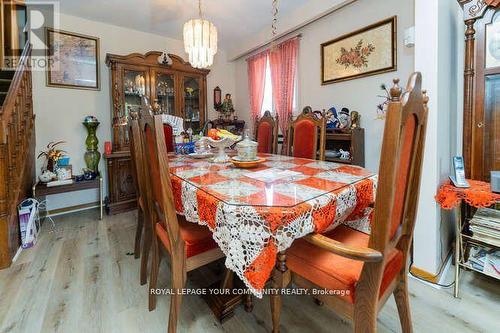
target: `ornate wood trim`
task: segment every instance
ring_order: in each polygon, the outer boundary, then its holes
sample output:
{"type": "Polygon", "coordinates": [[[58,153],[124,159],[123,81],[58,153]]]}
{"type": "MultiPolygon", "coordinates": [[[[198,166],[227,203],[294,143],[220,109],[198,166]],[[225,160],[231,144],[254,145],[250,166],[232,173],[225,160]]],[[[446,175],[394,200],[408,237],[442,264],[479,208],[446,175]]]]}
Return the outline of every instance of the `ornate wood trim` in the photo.
{"type": "Polygon", "coordinates": [[[150,66],[154,66],[162,68],[168,68],[173,70],[199,74],[202,75],[207,75],[211,71],[207,69],[200,69],[192,67],[189,62],[185,61],[184,59],[177,55],[168,53],[168,55],[171,60],[171,64],[162,64],[158,62],[159,57],[164,53],[157,51],[151,51],[144,54],[136,53],[132,53],[127,55],[123,55],[107,54],[105,61],[106,65],[110,67],[114,63],[120,63],[136,65],[140,63],[150,66]]]}
{"type": "Polygon", "coordinates": [[[488,8],[500,8],[500,0],[457,0],[463,9],[464,13],[464,22],[466,26],[465,35],[465,52],[464,75],[464,86],[463,125],[463,154],[465,167],[466,177],[474,179],[483,179],[483,170],[477,166],[483,163],[482,158],[480,162],[476,154],[478,153],[475,142],[479,140],[478,136],[482,133],[478,132],[476,126],[475,112],[476,108],[475,103],[478,102],[475,97],[479,83],[476,83],[476,66],[478,61],[481,62],[481,54],[476,54],[476,38],[482,38],[483,32],[478,35],[475,26],[477,22],[484,18],[488,8]]]}
{"type": "Polygon", "coordinates": [[[258,140],[258,130],[261,123],[266,122],[271,126],[272,130],[272,139],[270,143],[270,147],[268,147],[268,153],[276,154],[277,153],[278,141],[278,135],[279,125],[278,127],[279,121],[277,113],[275,118],[274,119],[269,111],[265,111],[264,115],[259,119],[257,119],[255,124],[254,133],[255,140],[258,140]]]}

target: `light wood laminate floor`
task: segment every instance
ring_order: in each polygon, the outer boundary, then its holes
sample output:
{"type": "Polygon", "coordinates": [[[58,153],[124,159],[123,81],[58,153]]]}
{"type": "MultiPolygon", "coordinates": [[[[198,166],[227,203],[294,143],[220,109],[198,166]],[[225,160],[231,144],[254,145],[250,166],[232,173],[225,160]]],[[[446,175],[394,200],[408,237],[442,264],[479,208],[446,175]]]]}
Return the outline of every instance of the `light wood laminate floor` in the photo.
{"type": "MultiPolygon", "coordinates": [[[[55,218],[56,229],[46,222],[35,248],[23,251],[18,260],[8,269],[0,271],[0,332],[161,332],[166,332],[170,296],[159,296],[157,310],[150,313],[147,308],[147,286],[139,286],[139,261],[132,256],[136,216],[135,212],[105,217],[103,221],[98,220],[96,211],[87,211],[55,218]]],[[[498,332],[500,311],[500,285],[498,281],[467,271],[461,278],[461,299],[453,298],[451,289],[437,290],[410,278],[411,307],[414,332],[498,332]]],[[[205,302],[197,296],[187,296],[183,298],[179,332],[271,332],[269,297],[254,301],[255,307],[253,313],[247,313],[241,308],[237,309],[235,316],[221,325],[213,316],[205,302]]],[[[318,307],[309,296],[286,296],[283,301],[282,332],[351,332],[351,325],[326,307],[318,307]]],[[[401,332],[395,305],[392,296],[379,315],[378,322],[378,332],[401,332]]],[[[168,262],[164,260],[161,266],[159,288],[169,288],[168,262]]],[[[188,286],[195,287],[201,277],[211,279],[210,272],[195,272],[188,275],[188,286]]]]}

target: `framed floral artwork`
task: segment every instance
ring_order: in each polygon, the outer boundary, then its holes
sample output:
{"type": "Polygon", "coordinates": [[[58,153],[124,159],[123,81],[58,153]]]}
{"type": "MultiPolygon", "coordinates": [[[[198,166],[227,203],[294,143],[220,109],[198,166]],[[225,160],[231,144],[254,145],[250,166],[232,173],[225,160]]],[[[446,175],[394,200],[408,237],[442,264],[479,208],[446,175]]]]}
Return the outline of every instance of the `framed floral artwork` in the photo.
{"type": "Polygon", "coordinates": [[[323,85],[374,75],[397,70],[397,17],[395,16],[327,42],[321,44],[322,84],[323,85]]]}
{"type": "Polygon", "coordinates": [[[47,58],[47,86],[54,87],[99,90],[99,38],[58,30],[47,28],[46,32],[47,58]]]}

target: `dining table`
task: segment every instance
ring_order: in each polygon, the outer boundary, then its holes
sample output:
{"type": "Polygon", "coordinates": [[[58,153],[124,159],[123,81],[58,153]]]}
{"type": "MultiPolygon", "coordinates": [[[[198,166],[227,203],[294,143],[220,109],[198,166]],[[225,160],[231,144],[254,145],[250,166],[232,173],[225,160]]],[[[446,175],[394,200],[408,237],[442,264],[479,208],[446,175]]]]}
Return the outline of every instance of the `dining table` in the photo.
{"type": "Polygon", "coordinates": [[[267,154],[258,154],[265,161],[256,167],[249,169],[237,168],[231,163],[214,163],[207,159],[195,159],[187,155],[173,155],[169,157],[169,166],[176,210],[178,214],[183,215],[187,221],[207,226],[212,233],[214,239],[225,255],[225,266],[239,277],[252,294],[259,298],[263,295],[265,286],[277,262],[277,255],[284,252],[298,239],[313,232],[322,233],[331,231],[341,224],[345,224],[362,232],[369,233],[372,210],[377,184],[377,175],[364,168],[358,166],[279,155],[267,154]]]}

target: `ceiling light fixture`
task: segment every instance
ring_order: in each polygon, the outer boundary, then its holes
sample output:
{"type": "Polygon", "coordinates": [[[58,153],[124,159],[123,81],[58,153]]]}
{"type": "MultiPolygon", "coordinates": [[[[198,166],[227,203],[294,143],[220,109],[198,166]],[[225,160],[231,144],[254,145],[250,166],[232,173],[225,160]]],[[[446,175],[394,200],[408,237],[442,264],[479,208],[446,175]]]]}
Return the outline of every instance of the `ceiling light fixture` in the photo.
{"type": "Polygon", "coordinates": [[[189,61],[192,66],[196,68],[206,68],[212,65],[214,56],[217,52],[217,28],[209,21],[203,19],[201,7],[201,0],[198,0],[199,19],[191,19],[184,24],[183,34],[185,51],[189,54],[189,61]]]}

